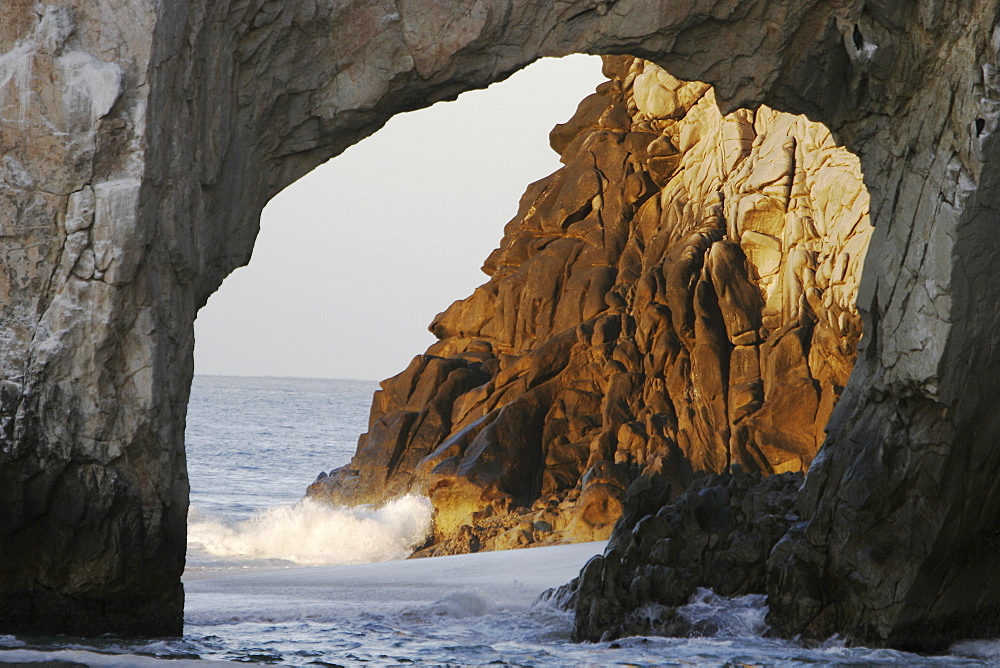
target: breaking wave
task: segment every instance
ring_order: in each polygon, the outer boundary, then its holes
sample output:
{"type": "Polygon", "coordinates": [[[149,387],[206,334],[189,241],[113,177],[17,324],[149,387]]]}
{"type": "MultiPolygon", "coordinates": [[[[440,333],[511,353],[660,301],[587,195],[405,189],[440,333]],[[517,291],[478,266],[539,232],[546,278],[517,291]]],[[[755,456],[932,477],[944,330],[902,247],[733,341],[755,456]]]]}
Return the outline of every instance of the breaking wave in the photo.
{"type": "Polygon", "coordinates": [[[227,522],[205,517],[193,508],[188,525],[188,547],[218,557],[253,560],[277,559],[309,566],[367,563],[403,559],[424,540],[431,528],[432,506],[427,498],[410,495],[380,506],[334,507],[307,498],[292,506],[273,507],[242,522],[227,522]]]}

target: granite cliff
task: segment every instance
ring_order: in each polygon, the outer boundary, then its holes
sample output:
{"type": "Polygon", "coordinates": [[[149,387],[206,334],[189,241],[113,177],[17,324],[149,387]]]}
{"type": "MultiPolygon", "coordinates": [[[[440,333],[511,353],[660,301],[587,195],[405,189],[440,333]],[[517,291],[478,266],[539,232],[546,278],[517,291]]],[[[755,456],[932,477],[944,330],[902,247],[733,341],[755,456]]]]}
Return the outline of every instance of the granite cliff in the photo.
{"type": "Polygon", "coordinates": [[[436,507],[435,553],[558,541],[606,539],[621,513],[627,490],[640,478],[657,477],[677,491],[686,487],[695,471],[722,472],[733,466],[766,473],[805,470],[823,441],[825,425],[852,369],[862,325],[854,303],[871,230],[859,163],[820,124],[764,107],[721,115],[711,86],[679,81],[649,61],[626,56],[604,58],[608,81],[581,103],[575,116],[550,134],[565,167],[529,187],[500,245],[483,267],[491,280],[435,318],[430,328],[440,340],[375,395],[369,427],[352,462],[310,486],[312,496],[346,504],[382,502],[409,492],[428,494],[436,507]]]}
{"type": "MultiPolygon", "coordinates": [[[[0,23],[0,631],[173,634],[181,632],[187,491],[182,430],[192,371],[193,317],[229,272],[248,261],[265,201],[307,171],[374,132],[395,115],[502,79],[543,55],[628,53],[683,79],[711,84],[722,115],[753,109],[754,127],[769,114],[759,106],[807,116],[859,158],[874,227],[857,294],[857,308],[864,324],[859,354],[796,502],[799,520],[781,536],[769,555],[765,582],[775,631],[883,644],[934,647],[958,635],[997,635],[1000,582],[989,576],[1000,566],[1000,300],[991,272],[1000,262],[995,212],[1000,208],[997,0],[693,0],[686,3],[650,3],[643,0],[9,0],[0,23]]],[[[563,357],[594,353],[602,382],[639,383],[632,351],[614,356],[630,318],[650,333],[674,331],[688,352],[690,329],[673,327],[682,309],[646,314],[627,293],[606,291],[612,303],[587,300],[590,288],[561,286],[554,326],[580,313],[579,337],[543,355],[524,341],[549,327],[547,314],[499,315],[490,335],[468,322],[477,297],[437,321],[449,350],[441,358],[458,357],[453,393],[465,395],[479,356],[485,383],[509,352],[473,342],[492,338],[539,365],[523,382],[524,411],[535,418],[573,379],[555,372],[563,357]],[[580,325],[606,310],[607,328],[580,325]]],[[[646,424],[643,405],[610,401],[599,425],[571,424],[570,416],[598,415],[583,392],[551,437],[570,477],[590,462],[576,436],[604,436],[596,455],[617,466],[647,467],[642,442],[669,449],[670,424],[646,424]]],[[[608,212],[609,239],[628,243],[611,214],[641,200],[652,176],[611,187],[623,173],[611,160],[606,197],[545,221],[537,228],[554,240],[528,264],[530,234],[494,258],[494,285],[516,286],[516,269],[535,265],[544,276],[544,260],[577,243],[581,257],[591,246],[581,236],[594,210],[608,212]]],[[[682,325],[717,328],[724,304],[743,304],[748,294],[718,291],[722,275],[740,285],[737,246],[705,233],[719,255],[689,248],[696,309],[682,325]]],[[[737,384],[714,382],[726,401],[705,399],[698,419],[721,427],[687,453],[698,457],[744,457],[729,394],[737,384]]],[[[752,330],[725,328],[726,338],[686,354],[734,372],[731,350],[758,342],[729,337],[752,330]]],[[[590,283],[618,282],[622,269],[645,274],[644,253],[622,249],[630,260],[611,279],[611,260],[592,250],[590,283]]],[[[758,420],[759,467],[793,461],[784,445],[769,452],[758,420]]],[[[581,192],[606,189],[579,167],[581,192]]],[[[661,512],[643,505],[656,491],[636,489],[637,511],[661,512]]],[[[469,488],[451,478],[456,500],[470,497],[469,488]]],[[[404,399],[384,394],[386,416],[404,399]]],[[[660,286],[635,280],[657,302],[660,286]]],[[[477,468],[478,482],[504,467],[477,468]]],[[[493,485],[516,501],[525,491],[493,485]]],[[[710,216],[691,216],[690,225],[710,224],[710,216]]],[[[573,169],[571,142],[559,145],[573,169]]],[[[643,146],[622,146],[622,161],[643,146]]]]}

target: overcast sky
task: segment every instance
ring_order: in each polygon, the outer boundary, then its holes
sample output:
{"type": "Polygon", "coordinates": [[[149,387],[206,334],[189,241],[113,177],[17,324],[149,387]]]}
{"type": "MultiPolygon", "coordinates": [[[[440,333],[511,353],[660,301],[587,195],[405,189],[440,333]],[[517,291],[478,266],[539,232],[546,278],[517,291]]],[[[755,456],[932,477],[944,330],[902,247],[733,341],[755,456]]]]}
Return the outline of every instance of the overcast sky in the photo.
{"type": "Polygon", "coordinates": [[[480,265],[497,245],[525,187],[559,168],[558,156],[548,146],[547,134],[554,125],[570,118],[578,103],[602,81],[599,57],[575,56],[544,60],[488,89],[464,94],[456,101],[395,117],[383,129],[286,189],[264,209],[261,229],[250,265],[233,273],[199,313],[196,323],[195,373],[373,379],[379,380],[396,374],[436,339],[426,329],[434,316],[487,280],[480,265]]]}

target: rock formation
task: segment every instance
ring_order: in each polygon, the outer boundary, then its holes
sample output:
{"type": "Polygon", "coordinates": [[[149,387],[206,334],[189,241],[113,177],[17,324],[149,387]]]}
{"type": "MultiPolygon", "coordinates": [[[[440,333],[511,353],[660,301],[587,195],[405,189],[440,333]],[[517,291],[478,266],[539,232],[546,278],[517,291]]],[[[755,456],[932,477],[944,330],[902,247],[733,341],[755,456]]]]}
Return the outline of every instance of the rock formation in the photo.
{"type": "Polygon", "coordinates": [[[671,503],[664,485],[648,489],[640,502],[629,504],[631,513],[623,518],[604,554],[589,561],[577,579],[550,595],[575,612],[574,639],[594,642],[632,635],[689,635],[692,631],[675,609],[688,603],[698,587],[708,587],[724,597],[767,593],[768,554],[797,519],[794,509],[802,474],[785,473],[764,478],[738,470],[731,473],[700,477],[671,503]]]}
{"type": "MultiPolygon", "coordinates": [[[[1000,597],[994,541],[1000,509],[997,403],[1000,399],[1000,298],[989,276],[1000,260],[994,221],[1000,202],[997,132],[1000,104],[996,0],[695,0],[685,3],[650,3],[643,0],[473,0],[465,4],[435,0],[192,0],[150,3],[143,0],[8,0],[0,27],[0,245],[4,259],[0,276],[0,630],[153,633],[180,632],[186,499],[183,434],[196,312],[231,270],[249,260],[260,212],[268,198],[309,170],[375,131],[391,116],[500,80],[539,57],[581,52],[645,57],[680,79],[710,83],[723,113],[765,105],[825,123],[837,141],[860,157],[875,227],[856,302],[866,331],[858,360],[828,425],[828,439],[810,468],[800,500],[801,521],[779,542],[768,571],[772,626],[782,633],[829,634],[872,643],[930,646],[958,635],[996,634],[1000,597]]],[[[567,349],[619,345],[612,319],[567,349]]],[[[556,347],[530,377],[539,396],[565,349],[556,347]]],[[[611,378],[631,383],[633,371],[612,353],[611,378]]],[[[516,403],[525,418],[537,419],[544,401],[516,403]]],[[[705,424],[731,423],[720,414],[703,417],[705,424]]],[[[574,241],[564,232],[551,253],[574,241]]],[[[611,275],[594,263],[594,282],[611,275]]],[[[624,206],[602,197],[598,210],[624,206]]],[[[705,327],[697,310],[687,325],[705,327]]],[[[469,354],[505,354],[468,347],[469,354]]],[[[719,251],[723,265],[737,255],[719,251]]]]}
{"type": "Polygon", "coordinates": [[[435,505],[438,542],[462,532],[455,549],[541,542],[606,539],[621,512],[626,489],[640,476],[660,476],[681,490],[695,471],[725,471],[732,465],[767,473],[805,470],[822,442],[825,426],[852,368],[862,324],[853,303],[871,230],[858,160],[836,144],[824,126],[764,107],[721,115],[709,85],[679,81],[649,61],[625,56],[605,58],[607,82],[581,104],[574,118],[552,130],[551,141],[566,167],[529,187],[500,244],[483,268],[492,279],[436,318],[430,328],[441,340],[375,394],[369,427],[351,463],[309,487],[314,496],[345,504],[381,502],[411,491],[429,495],[435,505]]]}

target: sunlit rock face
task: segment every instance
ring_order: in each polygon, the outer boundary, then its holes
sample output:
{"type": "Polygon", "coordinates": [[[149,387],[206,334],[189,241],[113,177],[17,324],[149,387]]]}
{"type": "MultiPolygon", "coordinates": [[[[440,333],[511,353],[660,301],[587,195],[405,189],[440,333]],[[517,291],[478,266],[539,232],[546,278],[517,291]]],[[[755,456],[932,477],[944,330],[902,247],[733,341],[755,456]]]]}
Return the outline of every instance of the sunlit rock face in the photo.
{"type": "MultiPolygon", "coordinates": [[[[487,264],[497,288],[537,287],[496,300],[519,310],[473,316],[490,295],[475,296],[437,321],[443,348],[411,370],[416,386],[382,395],[384,415],[432,409],[418,427],[449,437],[470,411],[496,420],[467,423],[483,457],[457,442],[426,475],[437,500],[450,493],[455,510],[494,489],[498,507],[562,485],[593,468],[584,532],[614,514],[623,478],[661,462],[668,476],[734,459],[772,470],[804,466],[816,446],[816,427],[845,371],[828,364],[836,344],[821,333],[850,330],[851,306],[838,301],[856,276],[843,268],[860,254],[829,238],[834,207],[855,208],[850,194],[806,202],[792,170],[770,166],[742,179],[725,160],[748,151],[796,162],[801,146],[828,142],[795,120],[794,142],[776,139],[780,122],[760,104],[822,122],[861,161],[874,227],[856,299],[865,334],[854,366],[799,495],[800,517],[770,553],[767,575],[771,626],[776,632],[935,648],[958,636],[1000,634],[1000,559],[994,545],[1000,511],[1000,419],[1000,295],[992,276],[1000,262],[995,216],[1000,207],[997,131],[1000,105],[996,0],[700,0],[666,4],[637,0],[470,0],[189,0],[7,0],[0,25],[0,361],[0,630],[165,634],[181,630],[186,495],[182,428],[192,372],[193,317],[229,272],[248,261],[265,201],[294,180],[374,132],[392,116],[498,81],[539,58],[579,52],[643,57],[683,80],[710,83],[721,111],[758,110],[722,124],[718,164],[682,165],[707,148],[665,125],[692,128],[708,94],[678,87],[658,73],[630,80],[621,68],[596,103],[606,138],[585,131],[593,121],[587,110],[555,139],[568,162],[564,186],[591,198],[520,215],[525,230],[487,264]],[[525,467],[553,475],[510,486],[510,465],[491,444],[509,439],[513,426],[552,445],[553,460],[537,441],[513,439],[525,467]],[[782,405],[767,389],[779,369],[806,389],[792,429],[774,429],[782,405]],[[666,272],[653,270],[656,238],[681,248],[666,272]],[[687,400],[702,412],[685,415],[678,397],[696,387],[714,388],[687,400]],[[503,384],[523,393],[498,414],[503,384]],[[775,270],[780,211],[804,212],[785,221],[775,270]],[[585,168],[590,141],[609,145],[585,168]],[[677,358],[652,359],[650,338],[677,358]],[[518,281],[529,268],[552,283],[518,281]],[[472,389],[493,382],[494,395],[478,398],[472,389]],[[682,439],[682,420],[705,437],[682,439]],[[554,409],[550,436],[537,428],[554,409]],[[570,419],[600,415],[599,425],[570,419]]],[[[528,541],[526,526],[506,528],[508,546],[528,541]]],[[[392,456],[425,458],[404,438],[392,456]]]]}
{"type": "Polygon", "coordinates": [[[412,491],[427,493],[435,504],[437,537],[446,540],[467,524],[455,549],[476,546],[464,537],[471,527],[483,549],[522,521],[527,523],[520,543],[606,539],[621,512],[627,488],[640,476],[660,476],[681,490],[695,471],[720,472],[736,463],[746,470],[770,473],[805,470],[824,439],[824,427],[852,369],[862,325],[854,303],[871,230],[859,163],[820,124],[764,107],[721,115],[709,85],[681,82],[651,62],[629,57],[606,57],[604,82],[550,138],[566,167],[530,186],[500,245],[483,266],[491,280],[435,318],[430,328],[441,340],[375,394],[370,427],[350,465],[311,486],[311,493],[338,503],[378,502],[412,491]]]}

